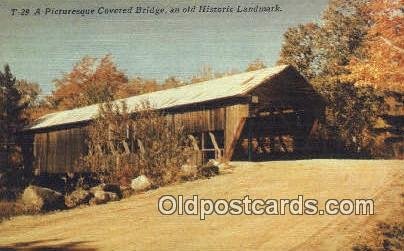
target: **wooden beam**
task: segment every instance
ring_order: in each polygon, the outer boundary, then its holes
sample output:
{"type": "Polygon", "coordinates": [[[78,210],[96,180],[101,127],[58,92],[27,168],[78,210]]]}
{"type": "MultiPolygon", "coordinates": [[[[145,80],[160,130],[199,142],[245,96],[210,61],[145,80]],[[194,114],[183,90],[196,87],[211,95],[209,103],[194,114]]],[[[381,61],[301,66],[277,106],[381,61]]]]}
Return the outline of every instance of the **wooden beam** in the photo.
{"type": "Polygon", "coordinates": [[[203,164],[202,161],[202,153],[198,146],[197,141],[193,135],[188,135],[188,137],[191,141],[192,147],[193,145],[194,152],[192,154],[190,161],[193,165],[197,165],[198,166],[203,164]]]}
{"type": "Polygon", "coordinates": [[[283,136],[280,136],[278,137],[282,148],[284,149],[284,152],[288,153],[288,150],[286,145],[283,139],[283,136]]]}
{"type": "Polygon", "coordinates": [[[130,154],[130,149],[126,141],[124,140],[122,140],[122,142],[125,152],[125,154],[130,154]]]}
{"type": "Polygon", "coordinates": [[[139,139],[137,139],[137,144],[138,144],[141,155],[144,156],[145,152],[145,149],[143,144],[141,140],[139,139]]]}
{"type": "Polygon", "coordinates": [[[191,141],[192,147],[193,145],[194,150],[199,151],[200,151],[199,147],[195,138],[193,135],[188,135],[188,137],[191,141]]]}
{"type": "Polygon", "coordinates": [[[238,125],[233,133],[232,138],[229,145],[227,146],[226,147],[227,151],[226,149],[225,156],[226,160],[230,160],[233,155],[235,147],[236,147],[238,141],[245,124],[246,120],[246,118],[242,118],[241,120],[240,118],[238,125]]]}
{"type": "Polygon", "coordinates": [[[215,150],[215,159],[220,159],[221,157],[221,151],[218,145],[214,135],[212,132],[209,132],[209,135],[210,137],[215,150]]]}
{"type": "Polygon", "coordinates": [[[252,135],[251,124],[252,120],[248,120],[247,124],[248,136],[248,160],[251,161],[252,161],[252,135]]]}
{"type": "Polygon", "coordinates": [[[110,150],[113,155],[116,155],[118,153],[112,141],[109,141],[108,144],[110,150]]]}
{"type": "Polygon", "coordinates": [[[235,105],[226,107],[225,112],[225,117],[224,140],[224,149],[225,147],[224,158],[227,160],[231,160],[235,149],[243,130],[246,119],[249,115],[249,104],[239,104],[235,105]]]}
{"type": "Polygon", "coordinates": [[[205,154],[204,156],[205,145],[205,141],[204,137],[205,135],[203,131],[201,134],[201,142],[202,162],[204,162],[205,154]]]}

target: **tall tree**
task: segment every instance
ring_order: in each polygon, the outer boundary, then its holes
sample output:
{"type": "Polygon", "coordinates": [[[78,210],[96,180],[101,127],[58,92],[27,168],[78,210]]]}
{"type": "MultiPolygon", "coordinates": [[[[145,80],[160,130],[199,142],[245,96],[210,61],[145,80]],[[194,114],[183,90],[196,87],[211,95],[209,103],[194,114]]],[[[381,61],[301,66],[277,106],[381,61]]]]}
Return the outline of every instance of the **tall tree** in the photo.
{"type": "Polygon", "coordinates": [[[345,67],[353,56],[359,53],[359,49],[368,29],[369,17],[363,9],[367,2],[366,0],[331,0],[328,7],[324,12],[320,24],[309,23],[304,25],[300,25],[288,29],[284,35],[284,40],[278,64],[290,64],[294,66],[309,79],[314,82],[326,83],[331,80],[336,81],[342,73],[346,73],[345,67]]]}
{"type": "Polygon", "coordinates": [[[200,72],[192,77],[189,82],[191,84],[206,81],[214,79],[232,75],[239,73],[240,72],[236,69],[231,69],[224,72],[215,72],[211,66],[209,65],[203,65],[201,68],[200,72]]]}
{"type": "Polygon", "coordinates": [[[16,79],[11,72],[9,65],[4,65],[4,72],[0,72],[0,153],[4,159],[3,160],[7,164],[0,163],[0,169],[7,169],[21,164],[21,157],[20,152],[21,150],[18,144],[17,132],[21,130],[26,125],[27,121],[23,116],[23,112],[27,105],[23,100],[22,96],[18,88],[16,79]]]}
{"type": "Polygon", "coordinates": [[[31,122],[38,118],[38,112],[40,113],[39,108],[41,105],[42,101],[38,99],[39,95],[41,92],[41,90],[38,84],[25,80],[17,80],[16,83],[16,87],[18,90],[21,96],[20,102],[21,104],[25,104],[26,108],[23,112],[22,116],[29,122],[31,122]]]}
{"type": "Polygon", "coordinates": [[[280,57],[277,64],[287,64],[292,65],[302,73],[306,78],[313,79],[316,75],[317,70],[315,65],[317,56],[316,51],[316,40],[319,36],[319,31],[320,29],[318,25],[313,23],[303,25],[299,25],[296,27],[292,27],[287,30],[284,34],[284,41],[281,50],[280,57]]]}
{"type": "Polygon", "coordinates": [[[129,81],[123,71],[119,70],[113,61],[111,55],[107,55],[99,60],[89,57],[85,57],[74,66],[72,71],[64,75],[62,79],[55,79],[56,89],[50,98],[50,101],[56,109],[69,109],[112,100],[118,98],[117,94],[122,85],[126,84],[129,81]]]}
{"type": "Polygon", "coordinates": [[[374,0],[363,8],[370,18],[371,26],[363,44],[361,54],[352,58],[348,66],[349,72],[347,75],[347,80],[355,82],[362,85],[370,85],[376,88],[386,90],[386,89],[400,92],[404,92],[404,35],[402,31],[402,25],[404,22],[404,18],[402,6],[402,1],[396,0],[374,0]]]}
{"type": "Polygon", "coordinates": [[[261,69],[266,68],[266,65],[264,61],[260,59],[257,59],[248,64],[246,71],[249,72],[249,71],[253,71],[261,69]]]}
{"type": "Polygon", "coordinates": [[[373,88],[359,87],[351,80],[344,77],[350,71],[348,66],[352,58],[360,56],[362,52],[361,48],[371,25],[369,14],[364,8],[370,3],[366,0],[331,0],[323,15],[319,24],[306,24],[291,28],[285,33],[283,45],[278,63],[285,63],[293,65],[300,71],[314,84],[317,89],[328,101],[323,128],[328,139],[332,139],[337,143],[335,148],[330,150],[336,152],[343,150],[352,153],[364,152],[366,147],[370,147],[371,129],[382,109],[382,100],[373,88]]]}
{"type": "Polygon", "coordinates": [[[321,29],[317,39],[318,53],[319,53],[318,62],[319,69],[318,74],[322,77],[328,78],[333,77],[338,79],[340,75],[346,72],[345,66],[348,64],[351,58],[359,53],[359,49],[369,28],[369,18],[364,8],[369,1],[367,0],[331,0],[328,7],[323,14],[321,29]]]}
{"type": "Polygon", "coordinates": [[[169,76],[171,77],[166,78],[162,85],[162,89],[168,89],[178,87],[184,84],[183,83],[179,78],[178,78],[174,76],[169,76]]]}

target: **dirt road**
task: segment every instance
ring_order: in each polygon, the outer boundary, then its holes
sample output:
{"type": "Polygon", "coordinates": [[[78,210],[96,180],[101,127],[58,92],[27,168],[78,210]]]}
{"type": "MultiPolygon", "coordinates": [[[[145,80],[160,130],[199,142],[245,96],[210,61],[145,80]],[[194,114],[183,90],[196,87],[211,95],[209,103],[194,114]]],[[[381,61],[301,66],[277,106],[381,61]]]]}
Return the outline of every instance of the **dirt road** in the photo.
{"type": "Polygon", "coordinates": [[[121,201],[98,206],[82,208],[39,216],[21,216],[0,224],[0,249],[17,250],[178,250],[350,250],[353,242],[365,236],[367,231],[373,228],[377,221],[395,218],[399,221],[404,213],[403,209],[404,177],[404,161],[362,160],[304,160],[300,161],[282,161],[259,163],[236,162],[233,172],[208,179],[174,185],[154,190],[121,201]],[[218,199],[238,199],[248,195],[252,198],[297,198],[297,194],[309,198],[319,199],[320,203],[330,198],[340,199],[373,198],[375,202],[375,216],[327,216],[323,215],[309,216],[283,215],[285,216],[215,215],[208,216],[205,221],[200,221],[198,216],[161,216],[157,209],[157,202],[159,197],[166,194],[191,196],[198,195],[203,198],[218,199]]]}

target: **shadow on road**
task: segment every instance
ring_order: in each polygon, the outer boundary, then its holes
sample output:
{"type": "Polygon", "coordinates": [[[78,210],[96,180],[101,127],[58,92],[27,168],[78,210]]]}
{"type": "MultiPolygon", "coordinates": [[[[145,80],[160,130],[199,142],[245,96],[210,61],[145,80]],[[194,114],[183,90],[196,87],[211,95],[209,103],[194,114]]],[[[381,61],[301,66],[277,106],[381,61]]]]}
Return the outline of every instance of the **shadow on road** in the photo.
{"type": "Polygon", "coordinates": [[[4,246],[0,245],[0,251],[96,251],[97,249],[85,246],[86,242],[82,241],[70,242],[58,244],[50,244],[50,242],[58,241],[58,239],[50,239],[48,240],[41,240],[37,241],[25,242],[15,243],[4,246]]]}

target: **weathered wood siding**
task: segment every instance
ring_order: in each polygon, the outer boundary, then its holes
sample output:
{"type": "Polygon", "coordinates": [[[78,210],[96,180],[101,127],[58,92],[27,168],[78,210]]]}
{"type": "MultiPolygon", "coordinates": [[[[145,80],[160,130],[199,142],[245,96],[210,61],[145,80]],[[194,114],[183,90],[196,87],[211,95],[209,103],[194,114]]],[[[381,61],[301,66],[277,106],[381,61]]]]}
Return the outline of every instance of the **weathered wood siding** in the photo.
{"type": "Polygon", "coordinates": [[[303,110],[307,111],[317,117],[320,117],[324,111],[325,102],[322,98],[307,81],[304,77],[291,69],[283,71],[277,78],[272,79],[270,84],[265,84],[261,85],[252,91],[251,95],[258,97],[258,104],[250,105],[250,116],[259,116],[259,112],[270,112],[289,109],[296,111],[303,110]]]}
{"type": "Polygon", "coordinates": [[[220,107],[218,108],[210,108],[193,111],[186,111],[171,113],[166,114],[167,118],[174,122],[176,126],[183,125],[185,132],[191,133],[196,132],[224,130],[225,126],[225,117],[226,107],[220,107]]]}
{"type": "Polygon", "coordinates": [[[8,164],[8,159],[7,152],[5,150],[1,149],[0,152],[0,167],[6,167],[8,164]]]}
{"type": "MultiPolygon", "coordinates": [[[[276,136],[291,135],[294,141],[295,149],[302,149],[312,127],[314,119],[322,116],[324,109],[324,102],[307,81],[292,68],[288,68],[250,91],[241,95],[213,100],[202,103],[194,103],[187,105],[170,108],[164,111],[167,119],[173,122],[175,126],[182,126],[186,134],[193,135],[202,152],[202,160],[207,153],[203,152],[213,150],[216,155],[221,155],[222,150],[225,159],[232,160],[237,144],[240,144],[240,138],[248,139],[250,159],[252,140],[258,141],[263,137],[268,137],[271,141],[276,136]],[[215,148],[208,142],[215,141],[205,135],[213,135],[219,142],[215,148]]],[[[34,132],[34,167],[42,172],[54,173],[79,172],[77,163],[86,153],[86,124],[74,124],[69,129],[67,124],[65,128],[46,128],[41,131],[34,132]]]]}
{"type": "Polygon", "coordinates": [[[248,104],[239,104],[226,107],[226,112],[225,135],[225,151],[224,158],[230,160],[234,150],[234,148],[237,143],[239,137],[244,126],[245,120],[248,116],[249,106],[248,104]]]}
{"type": "MultiPolygon", "coordinates": [[[[69,128],[34,133],[34,168],[41,172],[50,173],[62,173],[84,171],[79,169],[77,164],[81,157],[86,154],[86,126],[69,128]]],[[[198,110],[166,113],[166,118],[174,122],[176,126],[183,126],[185,133],[191,134],[200,132],[221,131],[225,130],[225,121],[227,108],[223,107],[217,107],[198,110]]],[[[232,118],[239,108],[232,108],[229,113],[232,118]]],[[[239,107],[237,105],[233,107],[239,107]]]]}
{"type": "Polygon", "coordinates": [[[71,128],[54,131],[36,133],[34,137],[34,168],[41,172],[52,173],[62,173],[78,171],[77,163],[80,159],[80,157],[86,153],[86,147],[85,140],[86,134],[85,127],[80,128],[71,128]]]}

